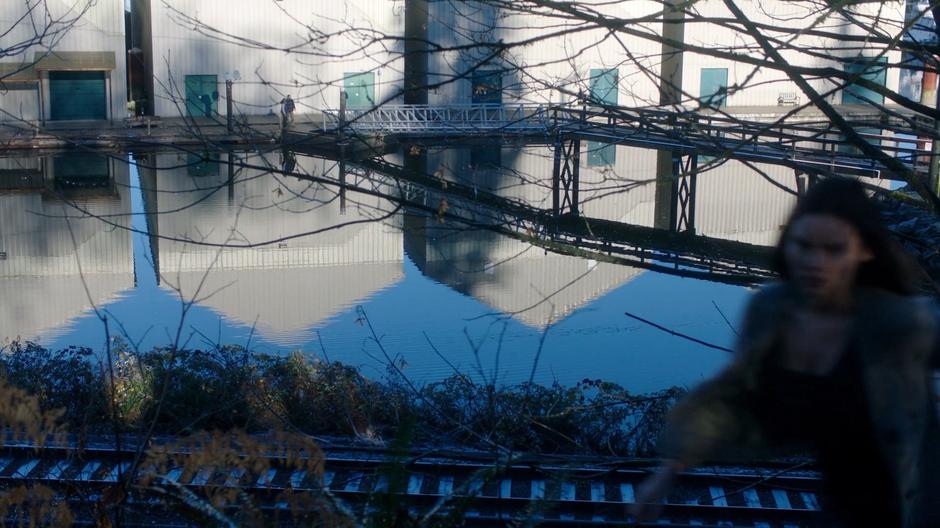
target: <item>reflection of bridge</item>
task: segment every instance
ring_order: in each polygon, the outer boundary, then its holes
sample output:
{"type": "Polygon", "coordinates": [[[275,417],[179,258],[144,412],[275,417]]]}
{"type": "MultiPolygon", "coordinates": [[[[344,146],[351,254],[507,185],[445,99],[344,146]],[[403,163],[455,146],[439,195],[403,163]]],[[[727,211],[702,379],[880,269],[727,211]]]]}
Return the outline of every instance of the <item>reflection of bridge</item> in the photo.
{"type": "Polygon", "coordinates": [[[355,192],[387,198],[409,209],[474,226],[493,230],[555,252],[686,276],[695,276],[724,282],[753,283],[773,275],[769,269],[769,248],[741,242],[628,224],[622,222],[569,215],[560,215],[462,183],[442,184],[441,180],[424,173],[378,159],[343,163],[347,172],[336,177],[330,173],[319,176],[292,174],[297,177],[335,185],[343,191],[355,192]]]}
{"type": "MultiPolygon", "coordinates": [[[[584,140],[670,151],[679,156],[719,156],[748,161],[784,165],[809,173],[834,173],[878,177],[892,174],[884,166],[843,146],[844,140],[830,124],[821,122],[799,123],[736,119],[721,116],[648,110],[610,111],[584,107],[532,105],[465,105],[436,107],[421,105],[387,105],[368,110],[324,111],[324,130],[336,130],[345,126],[356,132],[390,134],[406,141],[463,138],[477,136],[522,136],[531,140],[559,144],[563,142],[584,140]]],[[[917,156],[928,152],[906,145],[913,140],[867,133],[869,140],[881,142],[880,148],[895,158],[917,161],[917,156]]],[[[863,126],[913,133],[903,118],[883,118],[879,116],[863,116],[867,122],[863,126]]]]}

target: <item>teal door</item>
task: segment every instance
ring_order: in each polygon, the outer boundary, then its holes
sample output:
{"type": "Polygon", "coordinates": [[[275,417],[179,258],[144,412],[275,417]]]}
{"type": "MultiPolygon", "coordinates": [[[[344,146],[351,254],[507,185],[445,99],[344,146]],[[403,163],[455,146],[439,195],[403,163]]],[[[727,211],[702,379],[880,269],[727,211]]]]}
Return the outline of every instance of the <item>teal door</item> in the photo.
{"type": "Polygon", "coordinates": [[[501,104],[502,100],[502,72],[498,70],[477,70],[472,73],[471,84],[472,82],[472,104],[501,104]]]}
{"type": "MultiPolygon", "coordinates": [[[[876,59],[860,57],[853,62],[845,65],[845,72],[850,76],[856,76],[883,87],[886,83],[886,58],[876,59]]],[[[849,82],[843,91],[842,104],[870,104],[869,101],[876,103],[883,103],[884,99],[883,95],[864,87],[849,82]]]]}
{"type": "Polygon", "coordinates": [[[618,105],[618,69],[592,69],[590,72],[590,95],[593,101],[606,105],[618,105]]]}
{"type": "Polygon", "coordinates": [[[728,81],[728,72],[727,68],[702,68],[700,74],[700,96],[701,104],[716,107],[722,107],[726,105],[728,81]]]}
{"type": "Polygon", "coordinates": [[[49,73],[50,93],[50,120],[107,120],[107,105],[105,72],[57,72],[53,71],[49,73]]]}
{"type": "Polygon", "coordinates": [[[611,144],[600,142],[586,141],[587,155],[587,166],[591,167],[608,166],[614,165],[616,161],[616,144],[611,144]]]}
{"type": "MultiPolygon", "coordinates": [[[[885,57],[877,59],[872,58],[858,57],[851,63],[845,65],[844,70],[849,76],[856,76],[881,86],[885,86],[887,69],[885,57]]],[[[866,105],[884,103],[883,95],[868,88],[853,83],[849,79],[842,93],[842,104],[861,104],[866,105]]],[[[859,154],[861,151],[855,147],[847,144],[843,144],[838,147],[840,152],[859,154]]],[[[867,128],[860,128],[856,130],[861,134],[868,134],[879,135],[883,132],[879,129],[867,128]]],[[[880,146],[880,139],[866,139],[870,143],[880,146]]]]}
{"type": "Polygon", "coordinates": [[[371,108],[375,106],[375,81],[373,72],[344,73],[344,89],[347,95],[347,99],[346,103],[348,108],[356,109],[371,108]]]}
{"type": "Polygon", "coordinates": [[[217,75],[185,75],[185,88],[187,115],[191,117],[197,116],[210,117],[218,115],[218,101],[219,97],[217,75]]]}

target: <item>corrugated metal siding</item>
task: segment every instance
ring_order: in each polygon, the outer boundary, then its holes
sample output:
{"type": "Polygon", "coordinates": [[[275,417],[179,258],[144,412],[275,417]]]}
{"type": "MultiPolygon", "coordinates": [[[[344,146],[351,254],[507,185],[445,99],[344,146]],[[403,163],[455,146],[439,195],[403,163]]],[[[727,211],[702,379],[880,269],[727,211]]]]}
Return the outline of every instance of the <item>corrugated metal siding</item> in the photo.
{"type": "Polygon", "coordinates": [[[376,71],[376,101],[382,101],[401,90],[400,42],[366,42],[384,33],[400,36],[403,32],[403,18],[392,0],[338,0],[331,3],[328,12],[318,12],[308,0],[284,0],[276,3],[251,0],[168,0],[169,8],[162,2],[152,2],[153,55],[156,97],[155,113],[162,116],[175,116],[185,109],[185,75],[217,75],[219,86],[219,112],[225,113],[224,73],[238,70],[241,80],[234,84],[233,98],[237,113],[251,115],[278,113],[278,103],[285,94],[291,94],[300,114],[327,107],[338,107],[344,72],[376,71]],[[222,32],[206,36],[195,31],[187,16],[222,32]],[[244,39],[252,44],[229,42],[237,38],[244,39]],[[330,36],[320,41],[321,34],[330,36]]]}
{"type": "MultiPolygon", "coordinates": [[[[52,52],[86,52],[103,51],[112,52],[116,58],[116,68],[110,72],[111,86],[110,113],[115,118],[123,118],[126,113],[126,53],[124,37],[124,0],[95,0],[80,20],[60,37],[43,39],[43,46],[48,46],[50,42],[56,42],[52,52]]],[[[13,27],[12,31],[4,36],[4,42],[24,42],[34,34],[32,23],[21,23],[13,26],[14,21],[23,16],[26,4],[22,2],[1,2],[0,7],[0,27],[5,29],[13,27]]],[[[74,18],[80,8],[86,5],[85,1],[48,0],[42,4],[49,9],[49,17],[54,20],[59,19],[65,20],[74,18]]],[[[5,60],[25,62],[33,60],[33,53],[46,50],[42,47],[35,46],[25,50],[23,54],[5,60]]],[[[45,14],[39,9],[32,15],[39,27],[43,27],[45,14]]],[[[45,86],[46,115],[48,116],[48,86],[45,86]]],[[[4,110],[8,108],[7,98],[3,97],[0,102],[4,110]]]]}
{"type": "Polygon", "coordinates": [[[0,122],[18,123],[22,121],[33,122],[39,120],[39,94],[36,86],[30,86],[26,88],[10,89],[15,87],[7,85],[2,89],[4,90],[0,96],[0,109],[4,110],[0,114],[0,122]]]}
{"type": "Polygon", "coordinates": [[[398,262],[378,262],[284,269],[214,269],[207,274],[203,271],[195,271],[165,274],[162,287],[180,292],[185,299],[199,298],[199,304],[210,308],[239,324],[255,327],[260,336],[282,345],[303,344],[313,339],[312,328],[343,311],[363,302],[369,297],[399,281],[403,276],[402,263],[398,262]]]}
{"type": "MultiPolygon", "coordinates": [[[[748,88],[728,97],[728,106],[776,105],[780,92],[798,92],[804,104],[807,98],[783,72],[686,52],[684,58],[683,89],[694,97],[700,94],[700,72],[702,68],[728,68],[728,86],[748,82],[748,88]]],[[[753,22],[803,29],[814,26],[818,29],[849,35],[865,35],[864,29],[839,17],[830,17],[820,20],[816,11],[826,6],[807,2],[764,1],[760,2],[741,2],[737,4],[753,22]]],[[[756,50],[760,49],[753,40],[727,30],[716,28],[714,24],[688,23],[685,32],[685,41],[690,44],[715,48],[747,45],[756,50]]],[[[892,27],[892,21],[904,23],[904,2],[890,1],[852,5],[852,11],[873,14],[880,10],[883,20],[878,30],[893,34],[900,34],[900,27],[892,27]]],[[[830,50],[830,54],[844,57],[855,56],[860,52],[853,46],[851,50],[834,50],[834,43],[818,37],[800,35],[791,40],[796,47],[830,50]]],[[[781,54],[791,63],[808,67],[834,67],[841,70],[841,64],[824,57],[814,57],[784,49],[781,54]]],[[[731,14],[722,2],[710,0],[693,4],[702,17],[730,18],[731,14]]],[[[810,84],[821,92],[828,92],[835,86],[826,80],[809,80],[810,84]]],[[[898,69],[890,69],[886,87],[896,91],[898,86],[898,69]]],[[[891,63],[900,61],[900,52],[892,51],[886,56],[891,63]]],[[[864,53],[873,55],[878,52],[878,47],[864,44],[864,53]]],[[[832,103],[841,103],[841,91],[830,96],[832,103]]],[[[763,57],[762,53],[755,51],[754,57],[763,57]]]]}
{"type": "MultiPolygon", "coordinates": [[[[493,67],[508,70],[504,79],[504,102],[533,102],[542,103],[570,100],[579,90],[588,91],[591,68],[620,68],[620,104],[637,105],[649,104],[659,88],[628,59],[625,48],[644,66],[655,70],[658,62],[659,47],[643,39],[622,35],[616,40],[603,29],[579,30],[579,26],[563,19],[529,14],[508,14],[472,1],[450,1],[431,3],[429,40],[444,47],[465,46],[475,41],[520,43],[542,35],[569,30],[566,34],[511,48],[498,60],[492,61],[493,67]]],[[[469,103],[471,98],[471,84],[464,74],[493,52],[492,48],[481,47],[458,51],[445,51],[431,57],[431,83],[453,81],[431,93],[431,104],[469,103]]],[[[602,13],[611,12],[621,17],[638,17],[655,12],[656,2],[636,1],[625,3],[598,2],[595,8],[602,13]]]]}
{"type": "MultiPolygon", "coordinates": [[[[196,178],[188,175],[186,167],[179,167],[180,160],[173,154],[157,155],[158,167],[178,167],[157,172],[157,204],[148,204],[148,209],[177,212],[160,214],[157,219],[159,233],[164,236],[220,244],[255,244],[311,232],[315,230],[358,220],[371,219],[393,208],[386,200],[349,193],[347,213],[341,214],[335,189],[292,178],[279,177],[253,169],[242,169],[230,193],[226,185],[227,171],[224,165],[220,167],[220,175],[196,178]]],[[[248,249],[226,248],[219,253],[219,248],[161,239],[159,246],[161,272],[204,271],[215,261],[214,269],[266,269],[320,266],[374,262],[401,262],[403,255],[398,219],[368,222],[248,249]]],[[[321,175],[325,169],[322,160],[299,157],[295,171],[321,175]]],[[[277,164],[275,154],[264,159],[254,158],[247,163],[262,166],[268,162],[277,164]]]]}
{"type": "MultiPolygon", "coordinates": [[[[399,219],[353,225],[250,249],[209,247],[174,240],[160,239],[155,257],[160,264],[162,286],[180,291],[185,298],[199,297],[199,303],[243,325],[255,325],[262,336],[281,345],[300,344],[312,339],[311,328],[402,279],[404,251],[399,219]]],[[[384,200],[349,193],[347,213],[341,215],[334,189],[253,169],[241,169],[229,195],[226,165],[219,166],[219,176],[192,177],[175,154],[157,155],[157,167],[177,167],[156,172],[157,191],[148,198],[147,210],[159,210],[155,225],[161,236],[217,243],[258,243],[373,217],[392,208],[384,200]]],[[[332,163],[298,156],[295,172],[319,175],[331,170],[332,163]]],[[[280,164],[276,155],[246,160],[251,165],[280,164]]]]}
{"type": "Polygon", "coordinates": [[[447,227],[440,228],[432,218],[426,221],[427,234],[426,260],[422,265],[422,273],[475,298],[501,312],[509,313],[529,326],[541,328],[565,318],[578,308],[585,305],[627,282],[644,271],[637,268],[594,262],[577,257],[546,253],[540,248],[487,231],[467,231],[456,233],[447,227]]]}
{"type": "MultiPolygon", "coordinates": [[[[619,104],[629,106],[657,106],[659,97],[657,75],[661,46],[646,39],[619,34],[614,38],[605,31],[597,29],[541,40],[534,44],[510,49],[499,64],[512,71],[504,82],[507,87],[504,101],[542,102],[568,100],[572,97],[550,88],[563,88],[571,92],[588,91],[589,71],[593,68],[619,68],[619,104]],[[644,73],[637,63],[649,70],[644,73]]],[[[576,28],[570,21],[536,14],[510,15],[483,8],[476,2],[451,0],[431,4],[430,40],[446,47],[465,45],[474,41],[520,42],[536,35],[576,28]]],[[[729,70],[729,86],[747,81],[750,87],[728,98],[728,105],[776,105],[779,93],[800,91],[784,74],[765,68],[755,72],[753,66],[686,52],[684,56],[683,89],[693,97],[698,97],[700,69],[706,67],[723,67],[729,70]]],[[[743,2],[738,4],[752,20],[802,29],[815,20],[807,11],[814,7],[812,3],[772,2],[743,2]]],[[[448,81],[464,75],[492,50],[488,47],[469,51],[444,51],[431,59],[432,83],[448,81]]],[[[740,34],[713,24],[688,22],[685,29],[685,42],[715,48],[755,43],[740,34]]],[[[585,2],[600,13],[623,18],[637,18],[657,12],[662,4],[655,2],[611,2],[596,0],[585,2]]],[[[851,8],[871,13],[880,8],[885,21],[879,29],[891,34],[900,32],[890,21],[903,21],[903,2],[872,2],[851,8]]],[[[469,79],[459,79],[431,94],[432,104],[468,103],[471,97],[469,79]]],[[[718,0],[696,2],[693,7],[704,17],[729,17],[728,9],[718,0]]],[[[836,65],[835,61],[784,51],[784,56],[795,64],[814,67],[836,65]]],[[[862,34],[863,29],[834,17],[822,23],[827,29],[850,34],[862,34]]],[[[804,35],[793,41],[801,45],[832,48],[833,43],[804,35]]],[[[661,31],[661,24],[645,25],[636,23],[630,29],[645,29],[658,35],[661,31]]],[[[897,89],[898,70],[889,70],[887,87],[897,89]]],[[[818,89],[824,91],[833,86],[825,81],[810,81],[818,89]]],[[[890,63],[898,61],[900,53],[892,52],[888,55],[890,63]]],[[[874,54],[877,48],[866,45],[874,54]]]]}
{"type": "Polygon", "coordinates": [[[89,273],[81,280],[76,276],[7,277],[0,276],[0,325],[0,341],[6,338],[39,339],[47,343],[68,332],[72,321],[95,306],[101,308],[119,298],[122,292],[134,287],[134,276],[132,270],[121,273],[89,273]]]}
{"type": "MultiPolygon", "coordinates": [[[[58,200],[44,198],[40,193],[16,193],[0,195],[0,250],[7,253],[7,260],[0,260],[0,277],[46,276],[55,275],[78,275],[79,271],[76,254],[84,274],[111,273],[133,273],[133,258],[130,232],[123,229],[105,229],[102,221],[92,218],[72,218],[68,223],[60,216],[67,214],[75,217],[84,216],[81,212],[58,200]],[[73,244],[70,226],[77,245],[73,244]]],[[[82,208],[92,214],[115,215],[110,221],[129,227],[130,214],[130,200],[126,193],[129,180],[128,166],[123,163],[111,162],[111,171],[116,184],[113,197],[76,200],[82,208]]]]}

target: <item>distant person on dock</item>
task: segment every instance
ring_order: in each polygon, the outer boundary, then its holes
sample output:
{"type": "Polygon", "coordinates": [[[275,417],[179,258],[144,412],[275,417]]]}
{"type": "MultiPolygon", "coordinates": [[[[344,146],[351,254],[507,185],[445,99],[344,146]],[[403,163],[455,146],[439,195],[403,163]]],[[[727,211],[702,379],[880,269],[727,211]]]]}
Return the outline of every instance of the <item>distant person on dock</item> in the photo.
{"type": "Polygon", "coordinates": [[[291,96],[288,94],[280,102],[281,105],[282,129],[286,131],[293,122],[293,113],[295,110],[295,104],[291,96]]]}
{"type": "Polygon", "coordinates": [[[940,433],[932,375],[940,362],[940,329],[936,304],[913,295],[911,264],[879,221],[879,212],[858,181],[832,177],[814,185],[796,206],[777,246],[775,261],[782,282],[762,288],[747,306],[734,357],[727,369],[698,388],[674,408],[659,447],[666,458],[660,468],[639,487],[631,513],[642,521],[657,517],[677,473],[708,460],[752,460],[760,456],[798,452],[814,454],[823,476],[823,527],[940,528],[940,433]]]}

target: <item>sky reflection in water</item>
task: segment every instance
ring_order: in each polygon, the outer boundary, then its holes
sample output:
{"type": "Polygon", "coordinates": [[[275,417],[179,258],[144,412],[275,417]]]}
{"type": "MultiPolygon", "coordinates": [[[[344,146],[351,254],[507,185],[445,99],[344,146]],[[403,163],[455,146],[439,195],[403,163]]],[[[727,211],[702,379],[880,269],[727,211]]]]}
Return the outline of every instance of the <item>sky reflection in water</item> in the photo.
{"type": "MultiPolygon", "coordinates": [[[[286,240],[281,247],[222,252],[219,256],[181,242],[133,234],[133,285],[103,297],[102,306],[112,322],[112,334],[126,334],[144,348],[172,343],[179,324],[182,303],[171,285],[192,296],[208,261],[216,260],[207,289],[218,292],[193,304],[182,327],[182,340],[190,347],[210,347],[213,343],[248,344],[259,352],[282,353],[297,349],[361,367],[367,375],[382,376],[387,362],[356,308],[366,313],[387,352],[417,382],[435,381],[453,373],[450,364],[465,373],[510,384],[527,380],[534,370],[535,381],[573,383],[585,378],[613,380],[638,393],[677,385],[693,385],[710,375],[728,360],[728,354],[676,338],[624,316],[625,310],[715,344],[730,346],[735,335],[714,305],[735,323],[748,294],[747,288],[556,255],[486,231],[450,234],[432,218],[418,218],[405,212],[380,223],[357,225],[310,237],[286,240]],[[163,278],[158,285],[152,264],[154,247],[163,278]],[[505,310],[529,309],[507,318],[505,310]]],[[[252,178],[220,192],[205,191],[226,174],[195,174],[185,168],[150,174],[132,167],[126,177],[131,189],[117,187],[122,204],[129,200],[132,226],[139,231],[194,238],[193,231],[211,242],[226,234],[234,203],[246,205],[237,215],[240,239],[256,242],[263,235],[275,237],[394,209],[369,197],[349,195],[346,215],[337,215],[338,204],[305,182],[252,178]],[[317,207],[297,208],[312,194],[321,193],[317,207]],[[146,214],[194,204],[180,213],[146,214]]],[[[101,349],[104,339],[102,324],[90,310],[76,311],[34,337],[53,348],[76,344],[101,349]]],[[[608,208],[617,218],[650,214],[642,196],[633,204],[619,194],[608,208]]],[[[730,230],[732,237],[769,240],[776,233],[767,228],[730,230]]],[[[507,186],[508,193],[546,193],[537,186],[507,186]]],[[[588,203],[594,216],[603,217],[603,198],[588,203]]],[[[725,217],[709,222],[706,208],[703,229],[718,229],[725,217]]],[[[11,285],[23,278],[0,275],[0,288],[11,285]]],[[[37,311],[37,307],[19,305],[13,314],[37,311]]],[[[9,337],[22,330],[0,327],[0,334],[9,337]]],[[[785,212],[790,204],[783,198],[775,208],[785,212]]],[[[42,303],[34,297],[13,303],[42,303]]],[[[516,165],[536,162],[517,158],[516,165]]],[[[6,233],[8,246],[16,234],[6,233]]],[[[773,195],[767,183],[761,190],[773,195]]]]}

